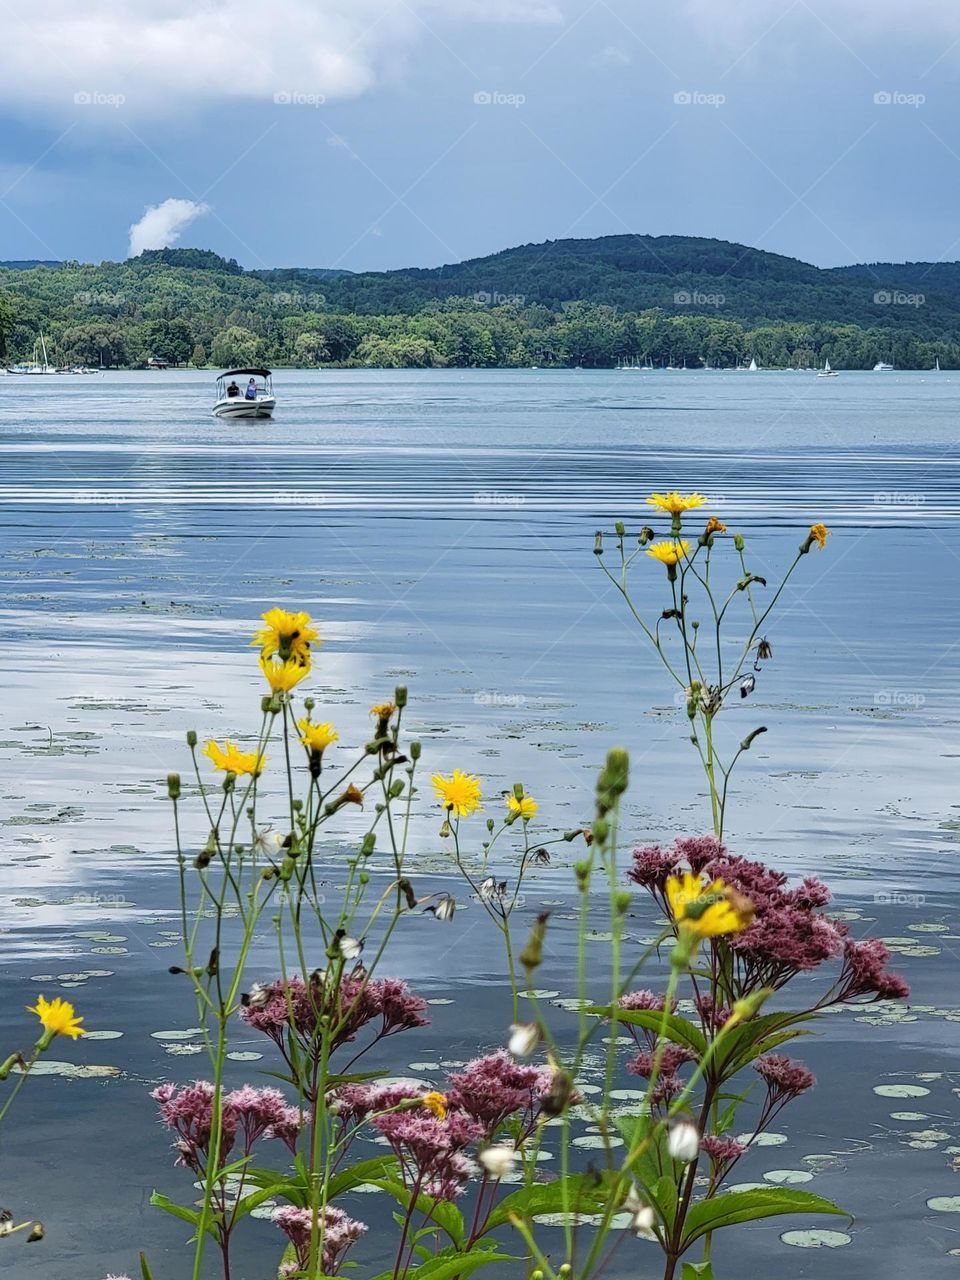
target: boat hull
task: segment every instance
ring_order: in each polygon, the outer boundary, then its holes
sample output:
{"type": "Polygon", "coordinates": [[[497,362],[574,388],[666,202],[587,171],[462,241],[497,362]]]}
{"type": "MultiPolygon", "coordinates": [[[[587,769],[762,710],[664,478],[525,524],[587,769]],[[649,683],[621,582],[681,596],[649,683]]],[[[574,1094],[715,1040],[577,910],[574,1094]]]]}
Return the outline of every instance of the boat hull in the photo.
{"type": "Polygon", "coordinates": [[[260,396],[254,401],[249,401],[243,398],[233,397],[219,401],[213,408],[213,415],[222,418],[271,418],[276,406],[276,398],[272,396],[260,396]]]}

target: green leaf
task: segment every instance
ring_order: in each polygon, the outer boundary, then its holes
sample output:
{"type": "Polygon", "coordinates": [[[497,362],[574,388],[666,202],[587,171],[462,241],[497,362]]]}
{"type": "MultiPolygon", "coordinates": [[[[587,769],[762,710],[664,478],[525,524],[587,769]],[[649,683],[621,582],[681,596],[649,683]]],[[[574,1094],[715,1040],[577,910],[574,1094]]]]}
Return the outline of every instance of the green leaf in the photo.
{"type": "Polygon", "coordinates": [[[747,1191],[726,1193],[694,1204],[687,1213],[682,1246],[684,1250],[703,1235],[723,1227],[776,1215],[809,1213],[848,1216],[845,1211],[831,1201],[814,1194],[788,1188],[765,1188],[747,1191]]]}
{"type": "Polygon", "coordinates": [[[600,1211],[605,1206],[607,1193],[603,1182],[590,1174],[573,1174],[548,1184],[536,1184],[522,1188],[505,1197],[494,1209],[488,1219],[483,1232],[488,1232],[508,1222],[511,1214],[528,1218],[538,1214],[561,1212],[587,1213],[600,1211]]]}
{"type": "Polygon", "coordinates": [[[276,1187],[267,1187],[246,1195],[236,1203],[235,1214],[238,1219],[245,1216],[260,1205],[274,1197],[280,1189],[276,1187]]]}
{"type": "Polygon", "coordinates": [[[385,1178],[395,1180],[399,1162],[395,1155],[383,1155],[363,1160],[337,1173],[330,1179],[327,1189],[327,1200],[331,1201],[360,1185],[385,1178]]]}
{"type": "MultiPolygon", "coordinates": [[[[465,1238],[465,1227],[462,1213],[454,1204],[444,1201],[437,1201],[431,1196],[420,1194],[416,1201],[416,1207],[447,1234],[455,1246],[461,1245],[465,1238]]],[[[406,1185],[388,1177],[377,1177],[364,1180],[392,1195],[405,1209],[409,1208],[412,1197],[411,1192],[406,1185]]]]}
{"type": "MultiPolygon", "coordinates": [[[[412,1280],[416,1277],[420,1280],[455,1280],[455,1277],[467,1275],[481,1266],[499,1262],[515,1262],[521,1259],[497,1251],[496,1247],[486,1248],[475,1243],[467,1254],[448,1250],[417,1267],[406,1271],[406,1280],[412,1280]]],[[[392,1280],[393,1272],[392,1268],[376,1276],[373,1280],[392,1280]]]]}
{"type": "Polygon", "coordinates": [[[712,1263],[709,1261],[704,1261],[697,1263],[682,1263],[681,1280],[714,1280],[713,1276],[712,1263]]]}
{"type": "Polygon", "coordinates": [[[758,1016],[727,1031],[719,1039],[716,1050],[715,1065],[725,1079],[748,1064],[761,1052],[767,1051],[759,1046],[773,1037],[783,1034],[784,1038],[775,1042],[782,1043],[803,1032],[793,1030],[797,1024],[810,1020],[814,1015],[807,1013],[797,1014],[781,1012],[758,1016]]]}
{"type": "MultiPolygon", "coordinates": [[[[691,1021],[677,1014],[667,1014],[665,1019],[663,1013],[657,1011],[616,1009],[616,1022],[636,1026],[658,1033],[663,1028],[667,1037],[671,1042],[691,1049],[700,1057],[706,1052],[706,1041],[701,1031],[691,1021]]],[[[612,1019],[613,1011],[612,1006],[590,1006],[586,1012],[612,1019]]]]}
{"type": "Polygon", "coordinates": [[[142,1280],[153,1280],[153,1276],[145,1255],[142,1251],[139,1255],[140,1267],[141,1268],[142,1280]]]}
{"type": "MultiPolygon", "coordinates": [[[[154,1190],[150,1198],[151,1205],[191,1225],[195,1231],[199,1228],[201,1213],[197,1210],[192,1210],[174,1203],[166,1196],[154,1190]]],[[[206,1228],[207,1232],[212,1238],[216,1240],[216,1234],[213,1222],[209,1221],[206,1228]]]]}

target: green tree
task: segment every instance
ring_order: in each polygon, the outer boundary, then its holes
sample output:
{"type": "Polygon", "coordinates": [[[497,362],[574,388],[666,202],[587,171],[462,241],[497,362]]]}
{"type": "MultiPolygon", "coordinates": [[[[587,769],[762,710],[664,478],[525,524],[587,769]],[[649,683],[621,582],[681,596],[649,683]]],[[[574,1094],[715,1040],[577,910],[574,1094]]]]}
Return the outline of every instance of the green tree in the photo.
{"type": "Polygon", "coordinates": [[[220,367],[253,365],[259,358],[259,341],[257,335],[248,329],[235,325],[231,325],[216,334],[212,344],[211,355],[213,362],[220,367]]]}

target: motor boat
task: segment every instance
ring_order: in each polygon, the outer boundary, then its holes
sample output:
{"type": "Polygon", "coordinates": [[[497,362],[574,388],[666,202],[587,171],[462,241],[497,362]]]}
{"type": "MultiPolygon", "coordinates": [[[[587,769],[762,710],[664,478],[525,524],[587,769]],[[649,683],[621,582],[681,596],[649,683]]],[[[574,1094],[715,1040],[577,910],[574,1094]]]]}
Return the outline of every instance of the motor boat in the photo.
{"type": "Polygon", "coordinates": [[[276,400],[272,388],[272,372],[264,368],[246,368],[226,371],[219,375],[217,382],[217,399],[212,411],[215,416],[226,418],[270,418],[276,406],[276,400]],[[238,378],[247,379],[244,386],[236,382],[238,378]]]}
{"type": "Polygon", "coordinates": [[[873,372],[879,372],[894,371],[894,365],[891,363],[882,361],[878,361],[873,368],[873,372]]]}

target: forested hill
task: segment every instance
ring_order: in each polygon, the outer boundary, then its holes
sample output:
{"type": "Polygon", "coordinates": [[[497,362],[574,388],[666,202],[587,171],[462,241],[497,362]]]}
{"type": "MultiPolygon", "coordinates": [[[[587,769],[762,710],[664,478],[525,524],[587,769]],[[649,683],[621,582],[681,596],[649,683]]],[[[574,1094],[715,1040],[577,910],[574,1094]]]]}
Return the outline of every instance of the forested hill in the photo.
{"type": "Polygon", "coordinates": [[[628,235],[520,246],[486,257],[436,268],[357,273],[320,267],[250,270],[207,249],[158,249],[121,263],[0,263],[0,330],[6,362],[29,356],[41,329],[56,362],[138,367],[153,355],[177,364],[415,365],[612,365],[623,359],[727,366],[755,356],[764,365],[805,365],[829,358],[836,367],[869,367],[880,358],[904,367],[960,367],[960,263],[869,264],[829,269],[730,242],[690,237],[628,235]]]}

